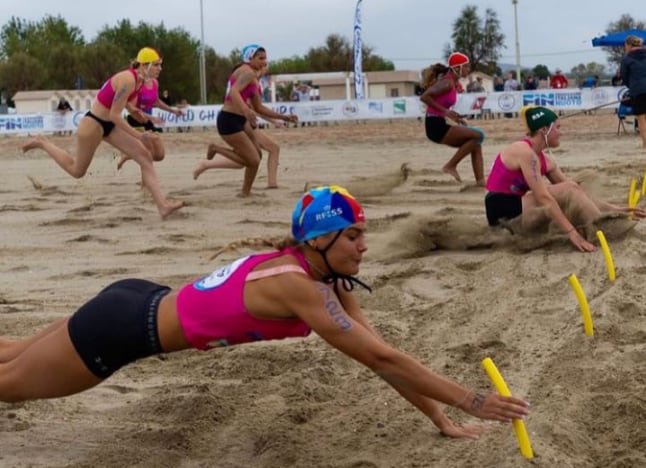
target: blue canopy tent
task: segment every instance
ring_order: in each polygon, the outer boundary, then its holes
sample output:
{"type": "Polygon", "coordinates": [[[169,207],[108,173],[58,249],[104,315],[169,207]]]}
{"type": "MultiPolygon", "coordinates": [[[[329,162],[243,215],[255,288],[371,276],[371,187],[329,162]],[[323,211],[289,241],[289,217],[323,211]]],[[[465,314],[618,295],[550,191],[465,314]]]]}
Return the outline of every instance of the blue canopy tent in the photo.
{"type": "Polygon", "coordinates": [[[592,45],[595,47],[619,47],[623,46],[626,38],[632,35],[637,36],[643,38],[646,42],[646,31],[642,30],[634,29],[612,33],[605,35],[593,38],[592,41],[592,45]]]}

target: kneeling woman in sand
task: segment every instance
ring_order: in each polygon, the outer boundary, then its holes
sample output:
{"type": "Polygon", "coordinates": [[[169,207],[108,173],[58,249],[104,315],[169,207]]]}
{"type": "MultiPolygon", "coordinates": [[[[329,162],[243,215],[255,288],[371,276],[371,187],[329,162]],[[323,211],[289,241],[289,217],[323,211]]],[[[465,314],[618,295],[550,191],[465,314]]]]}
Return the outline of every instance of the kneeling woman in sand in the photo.
{"type": "Polygon", "coordinates": [[[558,225],[569,238],[572,244],[580,250],[586,252],[595,251],[595,246],[589,242],[578,232],[572,220],[565,215],[564,210],[573,213],[580,224],[585,225],[595,221],[605,212],[631,212],[635,218],[643,218],[646,214],[642,209],[615,205],[590,198],[579,184],[565,176],[552,156],[542,151],[559,146],[561,133],[558,117],[552,110],[538,106],[526,106],[521,109],[521,117],[529,131],[528,136],[504,148],[495,159],[486,184],[485,206],[488,223],[492,226],[499,224],[501,220],[518,219],[522,230],[532,230],[542,224],[551,221],[558,225]],[[546,183],[545,176],[550,183],[546,183]]]}
{"type": "Polygon", "coordinates": [[[165,286],[143,280],[131,279],[119,281],[107,287],[70,317],[59,320],[35,336],[21,340],[0,339],[0,401],[12,402],[69,395],[94,387],[126,364],[148,356],[193,348],[202,350],[257,341],[308,336],[313,330],[330,345],[371,369],[429,418],[444,434],[454,437],[476,438],[486,429],[479,425],[458,425],[447,417],[436,402],[453,405],[478,418],[508,422],[528,414],[528,404],[521,399],[477,392],[433,372],[411,356],[392,347],[372,328],[352,292],[354,284],[365,285],[351,275],[357,274],[366,246],[366,222],[362,206],[345,190],[335,185],[311,189],[299,199],[292,215],[292,238],[286,239],[273,251],[244,257],[174,291],[165,286]]]}
{"type": "Polygon", "coordinates": [[[105,141],[130,156],[140,165],[143,182],[150,192],[162,218],[181,208],[184,203],[169,201],[163,196],[153,164],[151,155],[145,144],[146,138],[158,138],[158,136],[147,132],[141,133],[132,128],[125,120],[122,115],[127,102],[135,98],[145,80],[158,77],[161,70],[161,58],[154,49],[147,47],[140,50],[131,68],[117,73],[104,83],[93,102],[91,108],[79,122],[77,137],[77,153],[76,158],[57,146],[43,136],[37,136],[22,147],[25,152],[38,148],[47,152],[67,173],[76,178],[80,178],[84,176],[101,141],[105,141]]]}
{"type": "Polygon", "coordinates": [[[265,49],[257,45],[253,44],[244,47],[242,51],[242,63],[235,68],[229,79],[228,87],[223,106],[217,117],[217,126],[218,132],[224,141],[230,145],[232,149],[224,148],[213,144],[209,146],[207,157],[208,161],[202,161],[193,172],[193,176],[196,180],[203,171],[214,168],[234,169],[245,168],[244,179],[240,196],[247,197],[251,194],[251,189],[257,173],[261,156],[260,149],[252,130],[257,126],[256,113],[263,117],[293,122],[298,120],[296,115],[290,114],[283,115],[273,111],[262,104],[258,75],[267,65],[267,57],[265,49]],[[215,157],[217,152],[221,153],[220,157],[215,157]]]}

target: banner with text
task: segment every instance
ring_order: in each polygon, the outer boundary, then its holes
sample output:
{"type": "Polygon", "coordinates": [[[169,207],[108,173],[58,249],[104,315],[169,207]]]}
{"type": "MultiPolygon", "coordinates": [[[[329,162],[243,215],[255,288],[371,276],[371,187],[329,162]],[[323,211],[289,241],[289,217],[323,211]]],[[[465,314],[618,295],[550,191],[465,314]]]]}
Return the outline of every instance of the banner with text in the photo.
{"type": "MultiPolygon", "coordinates": [[[[484,113],[511,113],[518,112],[522,106],[530,104],[545,106],[557,111],[578,111],[602,107],[615,108],[626,89],[617,87],[601,87],[590,89],[550,89],[529,91],[459,94],[457,102],[453,109],[462,115],[475,116],[484,113]]],[[[301,122],[319,122],[409,118],[416,118],[425,116],[425,106],[416,95],[408,97],[379,99],[312,101],[266,104],[280,114],[296,114],[301,122]]],[[[0,115],[0,134],[32,134],[48,132],[76,131],[79,122],[86,112],[77,111],[61,114],[57,112],[37,114],[12,114],[0,115]]],[[[162,119],[166,128],[189,127],[215,127],[217,116],[223,105],[189,106],[181,117],[156,109],[154,113],[162,119]]]]}

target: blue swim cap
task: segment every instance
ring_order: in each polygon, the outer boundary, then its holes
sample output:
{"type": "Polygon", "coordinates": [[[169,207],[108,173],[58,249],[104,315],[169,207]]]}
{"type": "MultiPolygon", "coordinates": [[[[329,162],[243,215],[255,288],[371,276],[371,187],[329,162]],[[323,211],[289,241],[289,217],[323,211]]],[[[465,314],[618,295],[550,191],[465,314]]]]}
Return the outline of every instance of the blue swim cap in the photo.
{"type": "Polygon", "coordinates": [[[360,222],[365,222],[365,217],[363,209],[357,200],[343,187],[332,185],[313,188],[303,195],[296,204],[292,216],[292,234],[295,240],[300,242],[312,239],[325,234],[342,230],[351,225],[360,222]]]}
{"type": "Polygon", "coordinates": [[[243,63],[249,63],[253,58],[257,51],[262,48],[260,45],[256,44],[250,44],[248,45],[247,45],[242,48],[241,57],[243,63]]]}

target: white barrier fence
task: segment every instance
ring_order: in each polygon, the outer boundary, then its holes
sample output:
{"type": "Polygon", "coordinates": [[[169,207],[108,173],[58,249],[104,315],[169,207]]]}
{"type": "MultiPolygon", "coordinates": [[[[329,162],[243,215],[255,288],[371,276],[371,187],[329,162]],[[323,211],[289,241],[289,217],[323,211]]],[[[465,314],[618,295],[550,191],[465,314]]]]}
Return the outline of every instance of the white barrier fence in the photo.
{"type": "MultiPolygon", "coordinates": [[[[578,111],[605,106],[616,106],[626,88],[610,87],[601,87],[589,89],[547,89],[528,91],[484,93],[461,93],[453,110],[461,114],[473,116],[488,113],[496,114],[518,112],[522,106],[529,104],[543,105],[557,111],[578,111]]],[[[316,122],[415,118],[425,116],[425,106],[417,96],[397,98],[353,100],[349,101],[341,100],[275,103],[267,105],[280,114],[296,114],[301,122],[316,122]]],[[[57,112],[37,114],[14,114],[0,115],[0,134],[32,134],[48,132],[75,131],[85,111],[75,111],[63,115],[57,112]]],[[[161,118],[167,128],[186,127],[204,127],[215,126],[217,117],[222,105],[188,106],[183,116],[177,116],[155,109],[155,114],[161,118]]]]}

